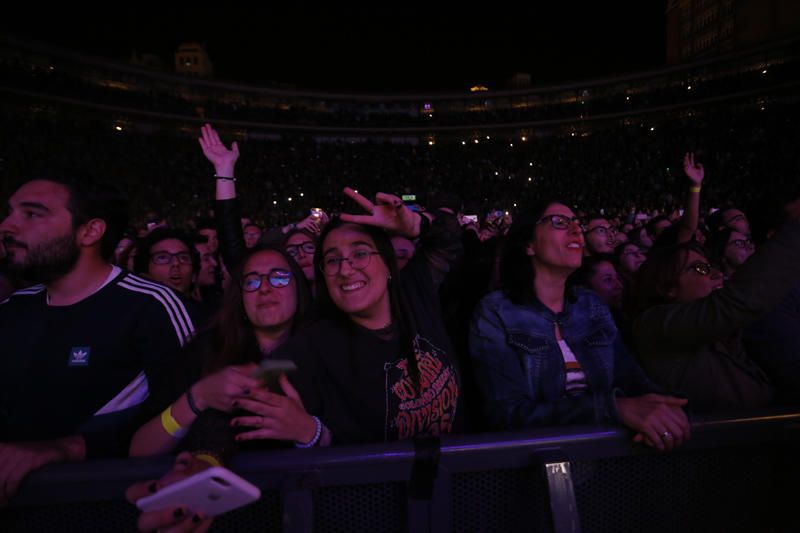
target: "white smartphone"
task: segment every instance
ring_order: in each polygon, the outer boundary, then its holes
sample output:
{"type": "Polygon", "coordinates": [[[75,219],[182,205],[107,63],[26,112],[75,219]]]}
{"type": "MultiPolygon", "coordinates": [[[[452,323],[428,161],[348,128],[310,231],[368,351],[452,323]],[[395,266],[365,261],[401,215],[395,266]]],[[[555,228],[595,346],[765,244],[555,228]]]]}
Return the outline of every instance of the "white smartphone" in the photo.
{"type": "Polygon", "coordinates": [[[262,494],[258,488],[226,468],[220,467],[212,467],[168,486],[152,495],[139,499],[136,503],[139,509],[143,511],[151,511],[182,506],[186,507],[193,513],[199,512],[207,516],[212,517],[243,506],[258,500],[262,494]]]}

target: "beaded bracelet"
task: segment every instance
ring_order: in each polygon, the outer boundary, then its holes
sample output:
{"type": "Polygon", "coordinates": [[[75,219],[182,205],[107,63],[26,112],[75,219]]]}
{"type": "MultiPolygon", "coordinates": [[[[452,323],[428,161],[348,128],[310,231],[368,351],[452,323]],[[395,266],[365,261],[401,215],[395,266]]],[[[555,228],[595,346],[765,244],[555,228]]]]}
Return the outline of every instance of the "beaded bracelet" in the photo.
{"type": "Polygon", "coordinates": [[[295,442],[295,447],[300,448],[311,448],[315,446],[319,441],[322,431],[322,424],[319,418],[315,416],[311,416],[316,425],[316,429],[314,437],[308,443],[302,444],[304,443],[295,442]]]}

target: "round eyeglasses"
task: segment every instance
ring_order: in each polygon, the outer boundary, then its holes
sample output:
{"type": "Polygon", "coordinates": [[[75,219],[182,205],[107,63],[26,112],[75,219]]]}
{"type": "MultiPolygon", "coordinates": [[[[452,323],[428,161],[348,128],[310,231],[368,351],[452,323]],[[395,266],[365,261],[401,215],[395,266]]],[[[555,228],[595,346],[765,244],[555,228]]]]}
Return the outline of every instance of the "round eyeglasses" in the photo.
{"type": "Polygon", "coordinates": [[[577,217],[568,217],[564,215],[556,214],[544,216],[535,223],[540,224],[547,221],[551,224],[552,228],[559,230],[567,230],[573,224],[580,226],[580,219],[577,217]]]}
{"type": "Polygon", "coordinates": [[[688,272],[693,270],[698,274],[703,276],[707,276],[712,272],[713,268],[711,264],[707,262],[697,261],[683,269],[688,272]]]}
{"type": "Polygon", "coordinates": [[[733,245],[738,248],[742,249],[743,248],[750,248],[754,246],[753,240],[748,238],[749,239],[738,239],[730,241],[726,244],[733,245]]]}
{"type": "Polygon", "coordinates": [[[316,250],[316,245],[312,242],[308,241],[298,245],[287,245],[285,248],[286,252],[293,258],[297,256],[302,251],[306,255],[313,255],[316,250]]]}
{"type": "Polygon", "coordinates": [[[323,260],[323,271],[326,276],[334,276],[340,273],[342,262],[347,261],[352,269],[361,270],[367,268],[373,255],[380,255],[376,252],[367,250],[356,250],[348,257],[326,256],[323,260]]]}
{"type": "Polygon", "coordinates": [[[271,287],[278,288],[282,288],[288,286],[292,278],[292,274],[290,271],[281,269],[271,269],[268,273],[250,272],[243,275],[242,282],[242,289],[246,292],[254,292],[260,289],[265,278],[271,287]]]}
{"type": "Polygon", "coordinates": [[[585,231],[587,235],[594,232],[604,237],[608,237],[610,235],[616,235],[617,231],[613,227],[607,226],[597,226],[593,228],[585,231]]]}
{"type": "Polygon", "coordinates": [[[177,258],[179,264],[186,265],[192,264],[192,258],[190,252],[180,252],[176,253],[162,252],[157,252],[152,254],[150,259],[153,264],[160,265],[167,265],[172,263],[173,258],[177,258]]]}

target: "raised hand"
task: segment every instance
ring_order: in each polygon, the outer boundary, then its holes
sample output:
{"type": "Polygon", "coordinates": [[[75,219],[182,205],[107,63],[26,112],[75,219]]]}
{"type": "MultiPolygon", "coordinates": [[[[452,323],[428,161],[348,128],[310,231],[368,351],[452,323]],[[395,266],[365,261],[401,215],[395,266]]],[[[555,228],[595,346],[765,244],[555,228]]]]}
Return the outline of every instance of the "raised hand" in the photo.
{"type": "Polygon", "coordinates": [[[409,209],[404,205],[401,199],[394,195],[377,192],[374,203],[347,186],[343,192],[362,207],[370,215],[360,215],[342,214],[340,218],[346,222],[368,225],[382,228],[390,232],[395,233],[411,238],[418,237],[420,229],[420,216],[409,209]]]}
{"type": "Polygon", "coordinates": [[[694,153],[692,152],[687,152],[684,157],[683,167],[686,175],[696,186],[700,186],[702,184],[704,177],[704,169],[703,165],[699,163],[695,164],[694,153]]]}
{"type": "Polygon", "coordinates": [[[297,228],[305,230],[319,237],[321,230],[319,219],[313,216],[314,215],[309,215],[296,225],[297,228]]]}
{"type": "Polygon", "coordinates": [[[223,177],[233,177],[236,162],[239,156],[238,144],[234,141],[229,149],[222,143],[218,134],[209,123],[201,127],[201,136],[198,140],[205,156],[215,166],[216,175],[223,177]]]}

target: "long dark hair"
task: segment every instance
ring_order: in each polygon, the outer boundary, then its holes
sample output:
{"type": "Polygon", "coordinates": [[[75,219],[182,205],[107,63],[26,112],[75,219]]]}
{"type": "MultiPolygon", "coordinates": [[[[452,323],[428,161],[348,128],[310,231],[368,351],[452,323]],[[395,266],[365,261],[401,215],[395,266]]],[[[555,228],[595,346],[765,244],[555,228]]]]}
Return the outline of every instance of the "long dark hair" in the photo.
{"type": "Polygon", "coordinates": [[[678,287],[678,280],[688,260],[689,251],[694,251],[707,258],[706,250],[696,242],[690,241],[682,244],[653,248],[649,253],[647,259],[637,272],[635,280],[635,313],[640,314],[654,306],[671,302],[668,293],[678,287]]]}
{"type": "Polygon", "coordinates": [[[335,216],[325,227],[318,240],[314,261],[315,275],[317,288],[315,298],[317,318],[328,318],[352,334],[355,324],[347,314],[335,305],[330,296],[326,276],[323,270],[324,244],[327,237],[331,232],[346,225],[354,226],[361,232],[371,238],[380,257],[389,271],[390,277],[387,287],[390,304],[391,316],[399,331],[401,352],[405,354],[410,375],[416,387],[419,388],[419,371],[413,346],[413,342],[417,329],[411,307],[406,299],[411,296],[402,293],[399,282],[400,276],[393,247],[387,233],[383,229],[370,226],[345,222],[335,216]]]}
{"type": "Polygon", "coordinates": [[[502,289],[506,295],[514,304],[521,305],[537,301],[533,285],[535,274],[531,258],[527,253],[528,244],[533,240],[536,226],[548,207],[553,204],[570,205],[555,198],[536,204],[533,209],[515,219],[507,235],[501,259],[500,270],[502,289]]]}
{"type": "Polygon", "coordinates": [[[287,262],[295,282],[297,305],[292,324],[291,335],[295,335],[304,325],[310,309],[311,299],[308,283],[301,269],[283,248],[270,245],[258,245],[249,249],[232,273],[233,279],[230,287],[223,296],[220,308],[211,320],[207,329],[211,335],[210,350],[203,355],[202,370],[204,375],[212,373],[226,366],[259,361],[262,356],[253,327],[248,319],[243,305],[242,288],[244,266],[250,258],[259,253],[267,251],[277,253],[287,262]]]}

